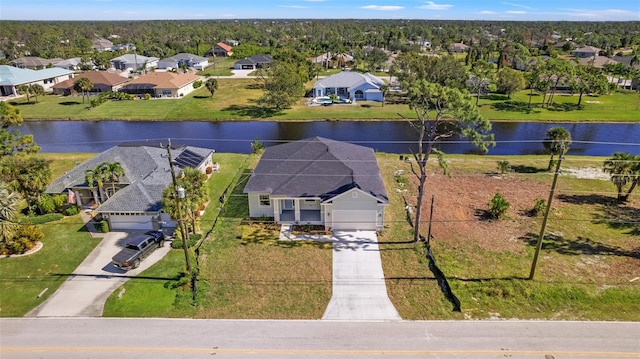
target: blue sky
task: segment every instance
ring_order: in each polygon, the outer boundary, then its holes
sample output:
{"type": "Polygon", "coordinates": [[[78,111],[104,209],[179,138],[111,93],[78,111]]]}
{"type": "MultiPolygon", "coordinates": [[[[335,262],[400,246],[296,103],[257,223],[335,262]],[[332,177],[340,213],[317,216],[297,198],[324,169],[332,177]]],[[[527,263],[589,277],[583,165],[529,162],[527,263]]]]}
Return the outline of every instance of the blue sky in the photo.
{"type": "Polygon", "coordinates": [[[387,19],[440,19],[463,20],[555,20],[578,21],[614,21],[625,20],[640,21],[640,0],[599,1],[591,0],[538,0],[534,1],[516,0],[512,1],[482,0],[443,0],[433,1],[411,0],[388,1],[380,0],[181,0],[66,0],[59,1],[43,0],[0,0],[0,19],[7,20],[136,20],[159,19],[235,19],[258,18],[330,18],[387,19]]]}

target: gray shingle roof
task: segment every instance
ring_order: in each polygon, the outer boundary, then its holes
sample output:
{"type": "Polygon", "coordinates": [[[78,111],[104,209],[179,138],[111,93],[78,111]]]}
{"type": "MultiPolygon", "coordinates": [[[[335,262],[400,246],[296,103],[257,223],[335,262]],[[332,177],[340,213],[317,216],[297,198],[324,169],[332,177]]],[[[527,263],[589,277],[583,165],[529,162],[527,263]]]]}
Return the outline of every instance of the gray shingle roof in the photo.
{"type": "Polygon", "coordinates": [[[376,198],[383,203],[387,203],[388,199],[382,180],[374,153],[371,148],[319,137],[315,137],[266,148],[244,190],[245,193],[269,193],[273,196],[318,197],[327,200],[356,187],[376,198]]]}
{"type": "MultiPolygon", "coordinates": [[[[161,148],[159,144],[143,144],[125,143],[109,149],[86,161],[52,182],[46,189],[46,193],[61,193],[70,188],[86,187],[85,174],[86,170],[95,168],[103,162],[119,162],[124,170],[125,175],[121,177],[120,184],[129,184],[117,192],[99,207],[99,212],[117,212],[156,211],[161,209],[162,190],[171,183],[171,174],[165,148],[161,148]]],[[[185,146],[172,146],[172,156],[174,160],[187,150],[200,155],[202,160],[198,165],[214,152],[213,150],[204,148],[185,146]]],[[[180,170],[181,166],[177,166],[176,171],[180,170]]]]}

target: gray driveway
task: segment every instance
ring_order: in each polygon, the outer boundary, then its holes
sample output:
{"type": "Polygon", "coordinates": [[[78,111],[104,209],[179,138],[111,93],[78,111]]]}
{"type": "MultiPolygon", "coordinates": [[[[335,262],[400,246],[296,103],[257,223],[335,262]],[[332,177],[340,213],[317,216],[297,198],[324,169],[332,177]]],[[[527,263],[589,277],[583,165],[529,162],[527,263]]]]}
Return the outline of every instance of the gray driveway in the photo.
{"type": "Polygon", "coordinates": [[[117,268],[111,264],[111,259],[123,246],[126,238],[137,233],[115,232],[109,232],[101,241],[99,245],[95,248],[53,295],[25,316],[30,317],[98,317],[102,315],[104,305],[110,294],[125,282],[148,268],[162,258],[171,249],[168,243],[163,247],[156,250],[142,262],[139,268],[125,272],[117,268]]]}
{"type": "Polygon", "coordinates": [[[322,319],[329,320],[401,320],[400,316],[388,297],[380,256],[376,232],[372,231],[338,231],[334,233],[333,256],[333,276],[332,297],[322,319]]]}

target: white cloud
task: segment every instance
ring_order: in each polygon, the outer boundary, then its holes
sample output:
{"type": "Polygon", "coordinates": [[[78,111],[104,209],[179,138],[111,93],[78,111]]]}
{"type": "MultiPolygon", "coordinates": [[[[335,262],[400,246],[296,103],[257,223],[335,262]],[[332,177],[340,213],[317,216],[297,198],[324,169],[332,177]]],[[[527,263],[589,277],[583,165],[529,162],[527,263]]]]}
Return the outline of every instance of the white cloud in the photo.
{"type": "Polygon", "coordinates": [[[420,9],[437,10],[446,10],[452,7],[453,7],[453,5],[447,4],[436,4],[436,3],[432,1],[428,1],[427,0],[426,5],[419,6],[420,9]]]}
{"type": "Polygon", "coordinates": [[[506,11],[507,14],[525,14],[528,12],[524,11],[516,10],[512,10],[510,11],[506,11]]]}
{"type": "Polygon", "coordinates": [[[606,9],[608,10],[604,10],[604,12],[612,14],[626,14],[631,13],[631,12],[627,10],[615,9],[606,9]]]}
{"type": "Polygon", "coordinates": [[[287,8],[304,9],[308,7],[297,5],[279,5],[279,7],[286,8],[287,8]]]}
{"type": "Polygon", "coordinates": [[[484,10],[479,12],[481,13],[479,14],[496,14],[496,12],[495,11],[484,10]]]}
{"type": "Polygon", "coordinates": [[[502,2],[502,4],[507,5],[513,6],[515,7],[519,7],[527,9],[532,9],[531,7],[524,5],[514,3],[506,2],[502,2]]]}
{"type": "Polygon", "coordinates": [[[395,11],[404,9],[404,7],[400,6],[377,5],[366,5],[368,6],[363,6],[360,8],[365,9],[371,10],[386,11],[395,11]]]}

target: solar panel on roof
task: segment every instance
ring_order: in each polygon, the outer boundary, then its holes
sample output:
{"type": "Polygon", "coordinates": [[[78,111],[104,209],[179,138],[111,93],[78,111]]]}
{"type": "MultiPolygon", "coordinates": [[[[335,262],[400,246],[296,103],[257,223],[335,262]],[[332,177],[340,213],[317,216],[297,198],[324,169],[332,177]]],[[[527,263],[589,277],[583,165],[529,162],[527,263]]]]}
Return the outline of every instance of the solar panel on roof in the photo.
{"type": "Polygon", "coordinates": [[[175,159],[174,163],[178,166],[182,168],[189,167],[195,167],[203,161],[204,157],[189,150],[185,150],[175,159]]]}

